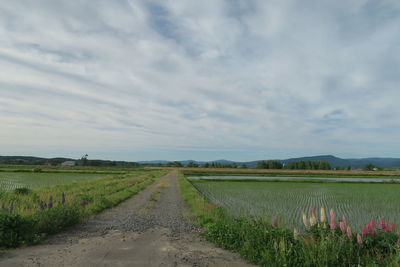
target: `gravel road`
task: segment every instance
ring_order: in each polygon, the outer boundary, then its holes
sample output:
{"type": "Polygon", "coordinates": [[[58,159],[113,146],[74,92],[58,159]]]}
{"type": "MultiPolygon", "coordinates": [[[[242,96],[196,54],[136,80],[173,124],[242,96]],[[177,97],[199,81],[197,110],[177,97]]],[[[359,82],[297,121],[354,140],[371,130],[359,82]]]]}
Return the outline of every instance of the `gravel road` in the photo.
{"type": "Polygon", "coordinates": [[[171,172],[138,194],[112,209],[107,210],[84,223],[63,232],[50,237],[39,245],[18,249],[0,252],[0,266],[8,267],[19,266],[115,266],[253,266],[246,263],[237,255],[218,248],[206,241],[200,236],[198,227],[188,223],[189,210],[180,195],[177,182],[177,172],[171,172]]]}

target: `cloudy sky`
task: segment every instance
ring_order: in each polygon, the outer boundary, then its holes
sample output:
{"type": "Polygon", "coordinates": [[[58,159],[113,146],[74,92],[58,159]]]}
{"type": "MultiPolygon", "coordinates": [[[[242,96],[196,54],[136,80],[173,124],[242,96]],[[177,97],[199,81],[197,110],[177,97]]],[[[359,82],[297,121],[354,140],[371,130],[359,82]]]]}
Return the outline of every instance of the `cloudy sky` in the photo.
{"type": "Polygon", "coordinates": [[[316,0],[304,1],[178,0],[56,1],[52,0],[34,1],[15,0],[0,5],[0,155],[68,156],[76,158],[87,152],[90,158],[126,160],[181,159],[212,160],[216,159],[249,160],[328,154],[344,157],[400,157],[400,2],[396,0],[316,0]]]}

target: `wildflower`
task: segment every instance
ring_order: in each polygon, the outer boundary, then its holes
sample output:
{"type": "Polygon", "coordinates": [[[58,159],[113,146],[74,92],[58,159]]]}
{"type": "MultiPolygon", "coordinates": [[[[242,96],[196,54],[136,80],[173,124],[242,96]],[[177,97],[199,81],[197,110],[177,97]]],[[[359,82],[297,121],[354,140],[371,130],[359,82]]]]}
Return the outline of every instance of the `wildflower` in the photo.
{"type": "Polygon", "coordinates": [[[357,234],[357,242],[358,244],[362,244],[363,242],[362,238],[360,234],[357,234]]]}
{"type": "Polygon", "coordinates": [[[374,220],[372,219],[370,223],[371,223],[371,227],[374,228],[376,225],[374,220]]]}
{"type": "Polygon", "coordinates": [[[317,224],[317,220],[316,216],[312,215],[311,214],[309,221],[310,219],[310,225],[313,226],[317,224]]]}
{"type": "Polygon", "coordinates": [[[325,210],[323,206],[321,206],[320,211],[320,219],[321,223],[325,223],[326,221],[326,215],[325,210]]]}
{"type": "Polygon", "coordinates": [[[39,206],[40,204],[40,209],[43,210],[46,208],[45,205],[46,204],[42,201],[40,201],[40,202],[39,206]]]}
{"type": "Polygon", "coordinates": [[[330,209],[330,229],[335,230],[337,228],[336,219],[336,215],[333,209],[330,209]]]}
{"type": "Polygon", "coordinates": [[[386,220],[382,217],[380,220],[381,229],[385,231],[387,231],[387,227],[385,221],[386,220]]]}
{"type": "Polygon", "coordinates": [[[366,236],[367,232],[367,227],[363,227],[362,231],[362,235],[363,237],[366,236]]]}
{"type": "Polygon", "coordinates": [[[347,226],[347,230],[346,233],[347,231],[347,236],[351,239],[353,236],[350,226],[347,226]]]}
{"type": "Polygon", "coordinates": [[[65,195],[63,191],[61,198],[61,202],[63,206],[65,202],[65,195]]]}
{"type": "Polygon", "coordinates": [[[51,195],[49,198],[48,208],[51,209],[53,206],[53,198],[51,195]]]}
{"type": "Polygon", "coordinates": [[[373,228],[372,224],[373,226],[372,222],[368,222],[370,223],[367,223],[366,228],[366,230],[368,234],[372,233],[373,228]]]}
{"type": "Polygon", "coordinates": [[[85,200],[82,200],[81,202],[81,206],[84,207],[86,206],[86,204],[85,200]]]}
{"type": "Polygon", "coordinates": [[[345,223],[346,222],[341,221],[339,225],[340,225],[340,228],[343,234],[344,232],[345,234],[347,227],[345,223]]]}
{"type": "Polygon", "coordinates": [[[391,232],[395,232],[395,226],[392,222],[390,225],[390,230],[391,232]]]}
{"type": "Polygon", "coordinates": [[[274,216],[273,223],[273,227],[278,227],[278,217],[276,216],[274,216]]]}
{"type": "Polygon", "coordinates": [[[316,218],[317,216],[315,207],[311,207],[310,209],[311,213],[311,217],[312,216],[316,218]]]}
{"type": "Polygon", "coordinates": [[[13,213],[14,207],[14,206],[15,205],[11,204],[8,211],[10,214],[13,213]]]}
{"type": "Polygon", "coordinates": [[[397,241],[396,246],[400,247],[400,241],[397,241]]]}
{"type": "Polygon", "coordinates": [[[293,234],[295,240],[298,239],[299,233],[297,229],[295,228],[294,227],[293,234]]]}
{"type": "Polygon", "coordinates": [[[5,204],[3,203],[1,207],[1,210],[5,210],[5,204]]]}
{"type": "Polygon", "coordinates": [[[307,221],[307,216],[303,211],[302,216],[303,222],[306,228],[310,227],[309,226],[308,219],[307,221]]]}

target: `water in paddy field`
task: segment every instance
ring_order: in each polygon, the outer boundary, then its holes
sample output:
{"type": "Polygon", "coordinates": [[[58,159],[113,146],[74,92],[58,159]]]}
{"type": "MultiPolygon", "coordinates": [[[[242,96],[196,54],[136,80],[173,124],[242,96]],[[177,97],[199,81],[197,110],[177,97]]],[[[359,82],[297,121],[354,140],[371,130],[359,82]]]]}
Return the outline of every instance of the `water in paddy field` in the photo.
{"type": "Polygon", "coordinates": [[[374,177],[369,178],[365,177],[355,178],[349,178],[343,177],[339,178],[331,177],[276,177],[254,176],[190,176],[189,179],[198,180],[219,180],[217,179],[226,180],[269,180],[309,180],[334,181],[357,182],[390,182],[394,181],[396,182],[400,182],[400,178],[372,178],[374,177]]]}
{"type": "MultiPolygon", "coordinates": [[[[286,226],[302,228],[302,212],[309,213],[310,207],[315,207],[318,211],[323,205],[327,212],[332,208],[336,211],[338,219],[345,215],[350,225],[356,230],[373,218],[377,220],[383,216],[388,222],[393,223],[400,228],[400,188],[400,184],[380,183],[339,183],[331,182],[327,183],[307,182],[275,182],[271,181],[265,182],[255,181],[210,181],[204,180],[191,180],[195,187],[210,201],[224,207],[233,215],[256,216],[266,216],[272,218],[276,215],[286,226]]],[[[359,178],[336,178],[341,180],[346,179],[361,179],[359,178]]],[[[364,178],[368,181],[375,178],[364,178]]],[[[207,178],[214,180],[216,176],[207,178]]],[[[244,177],[234,178],[244,180],[244,177]]],[[[276,179],[279,177],[270,177],[270,179],[276,179]]],[[[227,179],[224,175],[221,179],[227,179]]],[[[286,177],[287,180],[294,177],[286,177]]],[[[249,179],[254,177],[245,177],[249,179]]]]}

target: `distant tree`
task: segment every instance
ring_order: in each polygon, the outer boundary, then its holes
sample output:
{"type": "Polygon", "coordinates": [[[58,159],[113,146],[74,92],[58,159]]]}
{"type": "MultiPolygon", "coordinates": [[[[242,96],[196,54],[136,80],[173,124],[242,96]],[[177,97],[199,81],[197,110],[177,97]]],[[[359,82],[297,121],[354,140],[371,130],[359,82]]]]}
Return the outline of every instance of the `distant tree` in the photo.
{"type": "Polygon", "coordinates": [[[192,161],[188,162],[188,163],[186,167],[192,168],[197,167],[199,167],[198,164],[192,161]]]}
{"type": "Polygon", "coordinates": [[[207,162],[202,166],[205,168],[209,168],[210,166],[211,165],[207,162]]]}
{"type": "Polygon", "coordinates": [[[369,163],[364,166],[364,170],[369,171],[375,170],[373,169],[377,167],[371,163],[369,163]]]}
{"type": "Polygon", "coordinates": [[[243,164],[239,167],[242,169],[247,169],[248,168],[246,164],[243,164]]]}

